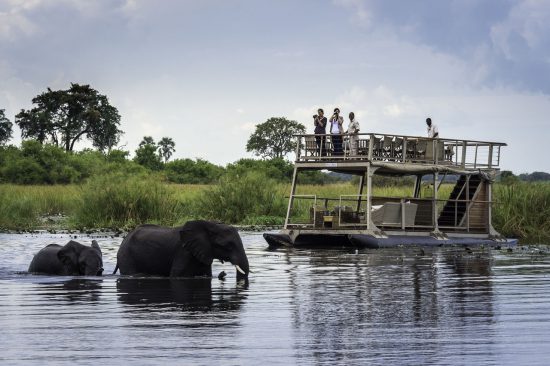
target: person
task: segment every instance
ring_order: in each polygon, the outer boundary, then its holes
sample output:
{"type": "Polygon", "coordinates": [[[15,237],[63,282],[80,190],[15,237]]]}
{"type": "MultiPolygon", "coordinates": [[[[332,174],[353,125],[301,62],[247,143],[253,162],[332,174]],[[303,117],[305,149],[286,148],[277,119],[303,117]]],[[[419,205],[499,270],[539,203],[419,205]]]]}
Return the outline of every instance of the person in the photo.
{"type": "Polygon", "coordinates": [[[439,135],[437,126],[434,124],[432,122],[431,118],[427,118],[426,120],[428,137],[431,138],[437,138],[439,135]]]}
{"type": "Polygon", "coordinates": [[[342,155],[342,144],[343,124],[344,120],[342,116],[339,116],[340,112],[339,108],[335,108],[332,116],[330,120],[330,132],[334,150],[333,155],[337,156],[342,155]]]}
{"type": "Polygon", "coordinates": [[[346,133],[349,134],[350,154],[353,156],[357,155],[358,149],[358,135],[360,128],[359,124],[355,119],[355,117],[354,112],[350,112],[349,115],[349,120],[350,120],[347,131],[346,133]]]}
{"type": "MultiPolygon", "coordinates": [[[[318,114],[313,116],[315,129],[314,132],[317,135],[326,135],[326,131],[327,119],[324,115],[324,110],[320,108],[317,110],[318,114]]],[[[316,140],[317,147],[317,151],[320,152],[320,156],[326,156],[325,141],[325,136],[315,136],[316,140]]]]}

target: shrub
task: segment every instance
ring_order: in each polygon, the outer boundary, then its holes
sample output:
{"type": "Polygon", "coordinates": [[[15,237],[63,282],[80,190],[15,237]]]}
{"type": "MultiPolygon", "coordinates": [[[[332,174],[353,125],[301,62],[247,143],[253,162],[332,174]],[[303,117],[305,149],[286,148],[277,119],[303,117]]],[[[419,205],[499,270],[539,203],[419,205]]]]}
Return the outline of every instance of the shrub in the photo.
{"type": "Polygon", "coordinates": [[[224,172],[224,169],[205,160],[201,159],[191,160],[193,159],[178,159],[165,164],[165,171],[166,179],[170,182],[181,184],[208,184],[216,182],[224,172]]]}
{"type": "Polygon", "coordinates": [[[196,212],[200,217],[217,220],[234,224],[252,220],[252,218],[261,216],[284,217],[286,206],[286,201],[283,196],[278,193],[275,181],[258,172],[249,172],[243,175],[233,174],[227,174],[221,178],[219,184],[203,191],[196,200],[196,212]]]}
{"type": "Polygon", "coordinates": [[[75,218],[75,225],[81,227],[131,227],[145,223],[159,223],[169,225],[181,221],[183,210],[182,203],[176,199],[174,192],[169,187],[153,177],[145,175],[128,176],[122,173],[114,173],[91,178],[83,187],[80,201],[75,218]]]}

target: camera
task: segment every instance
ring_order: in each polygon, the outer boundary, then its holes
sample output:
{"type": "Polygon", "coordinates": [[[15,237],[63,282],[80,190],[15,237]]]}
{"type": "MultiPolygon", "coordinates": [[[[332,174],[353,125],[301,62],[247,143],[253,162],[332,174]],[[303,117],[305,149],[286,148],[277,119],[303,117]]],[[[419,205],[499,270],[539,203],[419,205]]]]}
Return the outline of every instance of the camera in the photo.
{"type": "Polygon", "coordinates": [[[315,119],[318,118],[318,115],[313,115],[314,120],[315,119]]]}

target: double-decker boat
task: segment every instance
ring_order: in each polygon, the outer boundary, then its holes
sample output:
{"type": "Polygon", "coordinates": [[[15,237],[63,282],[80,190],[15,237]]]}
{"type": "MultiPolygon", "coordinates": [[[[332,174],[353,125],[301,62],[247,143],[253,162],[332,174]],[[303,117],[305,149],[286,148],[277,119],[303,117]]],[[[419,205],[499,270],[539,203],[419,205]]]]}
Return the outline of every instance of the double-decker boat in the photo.
{"type": "Polygon", "coordinates": [[[501,149],[506,143],[370,133],[353,135],[350,143],[345,141],[341,151],[335,150],[330,135],[297,135],[296,158],[284,228],[277,234],[265,233],[264,237],[270,246],[329,245],[347,245],[376,248],[406,245],[420,245],[433,246],[458,245],[513,246],[518,240],[505,238],[492,227],[492,186],[500,165],[501,149]],[[356,176],[357,190],[355,194],[318,195],[312,186],[299,186],[300,176],[314,170],[335,172],[356,176]],[[386,179],[402,181],[402,188],[396,190],[407,194],[389,194],[375,183],[380,180],[377,176],[393,177],[386,179]]]}

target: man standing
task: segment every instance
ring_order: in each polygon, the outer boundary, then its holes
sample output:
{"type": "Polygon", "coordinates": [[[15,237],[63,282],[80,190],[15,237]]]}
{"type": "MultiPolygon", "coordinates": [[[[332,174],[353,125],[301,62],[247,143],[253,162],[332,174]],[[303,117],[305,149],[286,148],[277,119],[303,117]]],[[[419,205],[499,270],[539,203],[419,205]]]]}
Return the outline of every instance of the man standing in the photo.
{"type": "Polygon", "coordinates": [[[430,138],[437,138],[439,135],[438,129],[436,125],[434,124],[432,124],[431,118],[427,118],[426,120],[428,136],[430,138]]]}
{"type": "MultiPolygon", "coordinates": [[[[327,119],[324,115],[323,109],[319,108],[318,110],[318,114],[313,116],[315,129],[314,132],[317,135],[326,135],[326,129],[327,119]]],[[[315,136],[316,140],[317,150],[321,156],[326,156],[325,147],[325,136],[315,136]]]]}
{"type": "Polygon", "coordinates": [[[342,147],[342,135],[344,131],[343,128],[343,124],[344,120],[342,116],[339,116],[340,111],[339,108],[335,108],[334,113],[330,120],[330,129],[331,137],[334,149],[333,155],[338,156],[343,154],[342,147]]]}
{"type": "Polygon", "coordinates": [[[350,151],[350,155],[354,156],[357,155],[358,151],[358,138],[359,128],[360,130],[359,124],[355,119],[355,117],[354,112],[350,112],[349,115],[349,120],[350,120],[347,132],[349,135],[350,151]]]}

